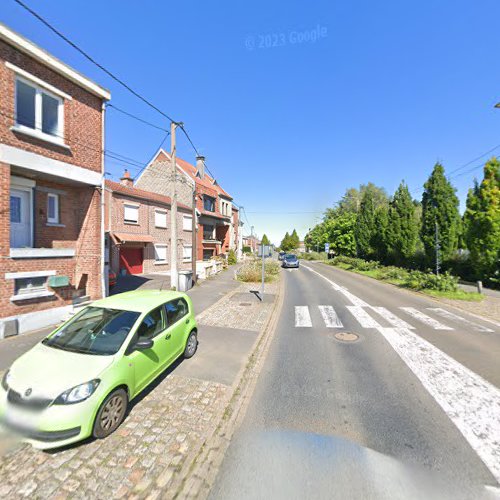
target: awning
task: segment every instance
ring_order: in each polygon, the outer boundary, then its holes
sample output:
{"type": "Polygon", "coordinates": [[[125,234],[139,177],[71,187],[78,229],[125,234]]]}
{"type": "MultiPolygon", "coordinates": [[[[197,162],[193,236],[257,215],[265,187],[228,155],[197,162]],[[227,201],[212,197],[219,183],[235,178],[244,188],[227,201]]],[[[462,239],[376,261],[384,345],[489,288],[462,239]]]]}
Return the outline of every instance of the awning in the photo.
{"type": "Polygon", "coordinates": [[[154,241],[151,235],[145,234],[123,233],[111,233],[112,237],[116,243],[121,244],[130,242],[151,243],[154,241]]]}

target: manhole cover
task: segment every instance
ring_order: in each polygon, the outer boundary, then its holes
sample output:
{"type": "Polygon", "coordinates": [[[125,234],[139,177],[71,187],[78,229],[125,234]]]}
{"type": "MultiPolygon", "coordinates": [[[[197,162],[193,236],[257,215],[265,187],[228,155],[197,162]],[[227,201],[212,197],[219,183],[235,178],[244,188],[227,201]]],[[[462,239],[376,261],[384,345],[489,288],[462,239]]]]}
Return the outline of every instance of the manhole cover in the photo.
{"type": "Polygon", "coordinates": [[[335,339],[336,339],[343,342],[354,342],[356,341],[360,338],[357,334],[349,332],[341,332],[334,335],[335,339]]]}
{"type": "Polygon", "coordinates": [[[249,302],[240,302],[239,305],[242,306],[250,306],[253,304],[249,302]]]}

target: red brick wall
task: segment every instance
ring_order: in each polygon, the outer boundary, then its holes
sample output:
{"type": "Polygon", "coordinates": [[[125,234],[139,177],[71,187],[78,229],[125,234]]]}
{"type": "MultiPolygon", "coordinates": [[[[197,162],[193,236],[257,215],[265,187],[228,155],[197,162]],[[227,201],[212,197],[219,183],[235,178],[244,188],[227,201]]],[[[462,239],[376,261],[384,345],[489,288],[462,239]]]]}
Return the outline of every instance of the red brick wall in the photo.
{"type": "Polygon", "coordinates": [[[60,195],[61,209],[61,222],[66,227],[46,227],[46,192],[35,190],[36,205],[35,220],[35,247],[56,248],[75,248],[75,258],[10,259],[10,214],[9,200],[10,180],[10,165],[0,164],[0,258],[1,262],[0,283],[0,317],[15,315],[71,304],[75,290],[85,288],[88,295],[93,299],[101,297],[100,266],[101,247],[100,240],[100,193],[95,187],[75,187],[41,181],[37,182],[37,187],[47,187],[66,191],[68,195],[60,195]],[[57,275],[69,276],[70,280],[70,287],[53,289],[55,295],[51,297],[11,302],[10,298],[15,294],[15,283],[13,279],[5,280],[5,273],[46,270],[55,271],[57,275]]]}
{"type": "MultiPolygon", "coordinates": [[[[133,246],[140,246],[144,248],[143,253],[144,260],[143,267],[143,273],[162,272],[170,270],[170,205],[150,200],[141,199],[115,192],[112,194],[106,191],[106,207],[105,212],[106,228],[118,233],[146,234],[151,236],[155,242],[146,244],[137,243],[126,245],[133,246]],[[125,223],[124,218],[124,206],[127,203],[139,206],[139,219],[137,224],[125,223]],[[169,247],[167,253],[168,262],[164,264],[155,263],[154,243],[165,244],[169,247]],[[160,228],[155,226],[155,208],[167,210],[167,228],[160,228]]],[[[191,245],[192,231],[183,231],[183,215],[191,215],[190,211],[179,207],[177,215],[177,223],[179,239],[178,250],[178,262],[179,268],[190,268],[191,264],[182,262],[182,244],[191,245]]],[[[112,258],[111,267],[116,273],[119,269],[119,249],[112,242],[112,258]]]]}
{"type": "Polygon", "coordinates": [[[0,143],[20,148],[25,150],[92,170],[101,173],[102,121],[102,102],[99,98],[5,43],[0,40],[0,143]],[[64,135],[65,143],[70,147],[70,151],[59,146],[9,130],[14,125],[15,105],[15,73],[4,64],[6,60],[71,96],[73,100],[64,100],[64,135]]]}

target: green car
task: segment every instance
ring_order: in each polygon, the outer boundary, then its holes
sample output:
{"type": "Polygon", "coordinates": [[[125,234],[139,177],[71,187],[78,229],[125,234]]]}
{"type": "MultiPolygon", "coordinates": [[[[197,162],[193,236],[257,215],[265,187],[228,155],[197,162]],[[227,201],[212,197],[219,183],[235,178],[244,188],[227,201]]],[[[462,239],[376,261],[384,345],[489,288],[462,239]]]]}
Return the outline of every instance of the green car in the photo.
{"type": "Polygon", "coordinates": [[[37,448],[44,449],[59,447],[90,437],[103,438],[115,431],[125,418],[129,402],[179,357],[191,358],[197,350],[197,327],[191,300],[185,293],[148,290],[127,292],[97,301],[84,309],[15,361],[3,377],[0,390],[0,425],[8,431],[17,433],[37,448]]]}

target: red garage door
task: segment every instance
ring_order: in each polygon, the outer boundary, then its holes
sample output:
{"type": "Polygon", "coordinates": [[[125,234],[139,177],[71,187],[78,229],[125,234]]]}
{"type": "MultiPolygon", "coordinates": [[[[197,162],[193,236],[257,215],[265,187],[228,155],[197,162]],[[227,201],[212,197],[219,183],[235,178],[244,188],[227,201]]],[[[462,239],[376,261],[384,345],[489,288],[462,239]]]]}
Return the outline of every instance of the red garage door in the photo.
{"type": "Polygon", "coordinates": [[[120,247],[120,269],[126,269],[128,274],[141,274],[143,271],[143,248],[134,248],[120,247]]]}

